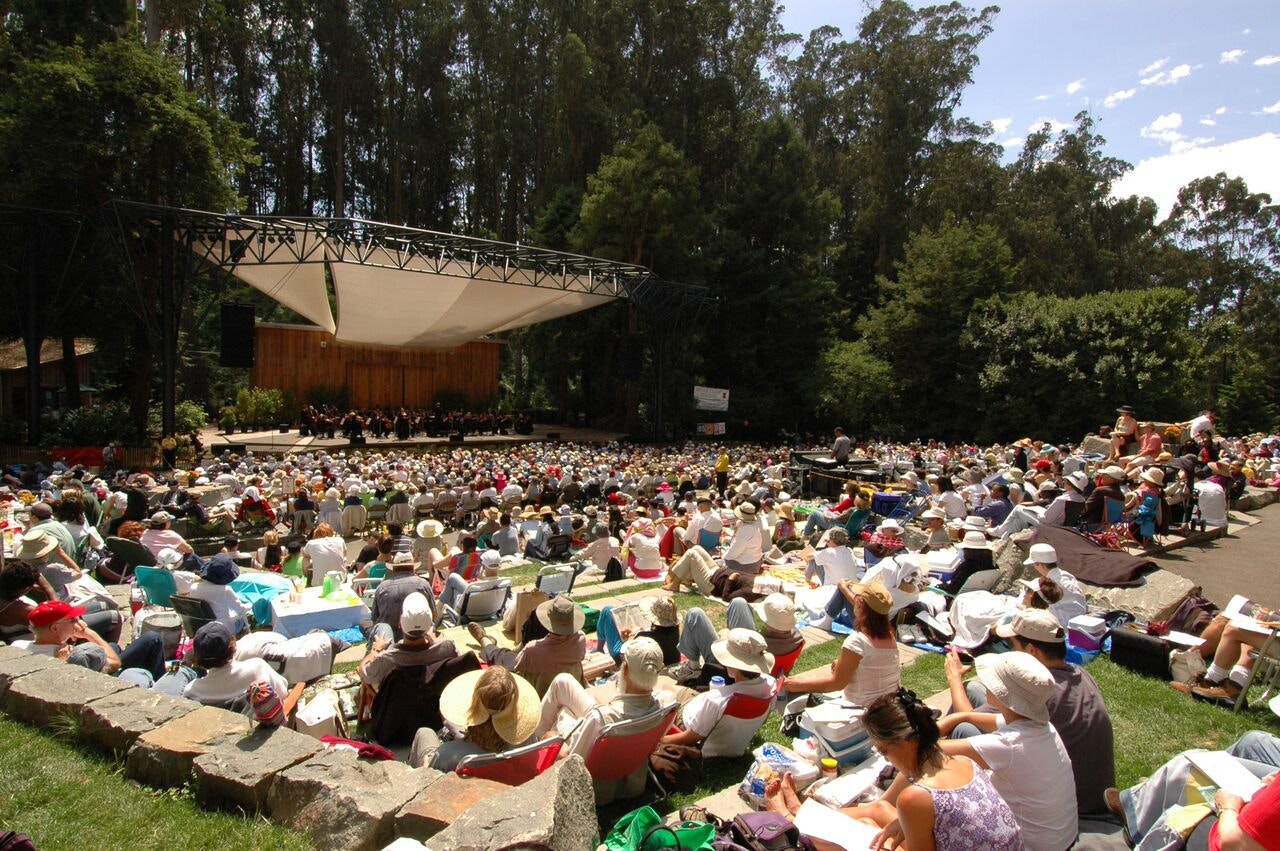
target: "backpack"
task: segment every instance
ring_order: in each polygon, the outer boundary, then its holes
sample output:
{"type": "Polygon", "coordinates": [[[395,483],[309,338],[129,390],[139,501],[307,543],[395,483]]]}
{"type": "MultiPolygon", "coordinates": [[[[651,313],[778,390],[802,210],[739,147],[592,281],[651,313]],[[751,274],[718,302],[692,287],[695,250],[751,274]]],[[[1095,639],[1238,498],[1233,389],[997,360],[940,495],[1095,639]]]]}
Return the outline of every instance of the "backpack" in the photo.
{"type": "Polygon", "coordinates": [[[612,582],[621,580],[625,578],[625,572],[621,561],[616,557],[611,557],[607,564],[603,580],[605,582],[612,582]]]}
{"type": "Polygon", "coordinates": [[[1201,587],[1195,587],[1191,592],[1189,596],[1182,601],[1167,621],[1170,629],[1195,635],[1200,635],[1220,609],[1201,594],[1201,587]]]}
{"type": "Polygon", "coordinates": [[[714,851],[811,851],[813,847],[809,840],[802,836],[791,820],[770,812],[748,812],[736,816],[722,827],[713,843],[714,851]]]}

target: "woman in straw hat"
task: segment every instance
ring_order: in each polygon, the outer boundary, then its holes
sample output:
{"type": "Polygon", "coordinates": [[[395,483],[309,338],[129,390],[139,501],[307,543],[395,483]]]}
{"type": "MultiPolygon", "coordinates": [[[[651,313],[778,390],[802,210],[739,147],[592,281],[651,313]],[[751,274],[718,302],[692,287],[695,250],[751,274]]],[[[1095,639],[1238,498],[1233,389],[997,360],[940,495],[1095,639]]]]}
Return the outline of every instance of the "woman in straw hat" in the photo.
{"type": "Polygon", "coordinates": [[[831,666],[819,668],[787,678],[786,688],[789,693],[828,692],[842,689],[845,701],[865,707],[881,695],[895,692],[900,684],[900,670],[897,646],[889,616],[893,603],[892,597],[880,579],[865,584],[852,583],[848,587],[854,598],[855,630],[844,641],[840,654],[831,666]]]}
{"type": "Polygon", "coordinates": [[[743,719],[725,715],[725,710],[731,697],[739,693],[758,698],[765,698],[772,694],[775,681],[771,674],[775,657],[768,652],[765,640],[757,631],[741,628],[728,630],[726,638],[713,644],[712,653],[727,669],[732,682],[697,695],[683,707],[678,725],[679,731],[664,736],[663,743],[701,746],[703,757],[739,757],[745,752],[755,734],[767,719],[768,713],[754,719],[743,719]]]}
{"type": "Polygon", "coordinates": [[[471,671],[458,676],[443,690],[439,702],[441,715],[451,727],[461,732],[461,737],[442,743],[435,731],[423,727],[415,736],[408,759],[412,767],[428,766],[442,772],[452,772],[465,756],[501,753],[524,744],[533,736],[541,718],[541,703],[536,691],[524,678],[498,665],[479,671],[471,671]]]}
{"type": "MultiPolygon", "coordinates": [[[[933,849],[937,851],[1020,851],[1025,847],[1020,826],[1008,804],[999,795],[987,775],[970,759],[946,753],[931,709],[910,692],[902,689],[874,700],[863,717],[863,724],[874,746],[904,779],[872,803],[842,809],[844,814],[883,829],[879,838],[894,839],[912,849],[933,849]]],[[[766,810],[793,818],[801,805],[792,775],[788,773],[766,786],[766,810]]],[[[818,839],[814,847],[823,849],[839,847],[818,839]]]]}

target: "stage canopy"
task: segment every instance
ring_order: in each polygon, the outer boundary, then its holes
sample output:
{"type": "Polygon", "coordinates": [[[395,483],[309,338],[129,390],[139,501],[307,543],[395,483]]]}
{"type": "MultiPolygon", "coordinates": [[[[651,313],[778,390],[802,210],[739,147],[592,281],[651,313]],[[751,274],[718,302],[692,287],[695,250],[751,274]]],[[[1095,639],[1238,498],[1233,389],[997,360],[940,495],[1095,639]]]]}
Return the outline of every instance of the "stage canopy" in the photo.
{"type": "Polygon", "coordinates": [[[486,335],[503,332],[579,312],[620,299],[630,299],[649,312],[667,314],[693,321],[713,309],[714,301],[704,288],[661,280],[642,267],[561,252],[354,219],[240,216],[116,202],[122,224],[143,220],[151,227],[173,227],[173,236],[200,259],[224,269],[248,285],[263,292],[345,343],[410,348],[453,348],[486,335]]]}

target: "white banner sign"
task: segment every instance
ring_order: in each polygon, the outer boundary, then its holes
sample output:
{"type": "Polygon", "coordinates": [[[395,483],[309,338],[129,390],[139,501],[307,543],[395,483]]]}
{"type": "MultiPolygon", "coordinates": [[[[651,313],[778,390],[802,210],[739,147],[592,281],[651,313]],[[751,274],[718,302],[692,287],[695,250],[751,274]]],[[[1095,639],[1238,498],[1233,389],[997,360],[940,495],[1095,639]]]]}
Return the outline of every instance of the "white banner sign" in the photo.
{"type": "Polygon", "coordinates": [[[695,386],[694,393],[697,410],[724,411],[728,410],[729,389],[695,386]]]}

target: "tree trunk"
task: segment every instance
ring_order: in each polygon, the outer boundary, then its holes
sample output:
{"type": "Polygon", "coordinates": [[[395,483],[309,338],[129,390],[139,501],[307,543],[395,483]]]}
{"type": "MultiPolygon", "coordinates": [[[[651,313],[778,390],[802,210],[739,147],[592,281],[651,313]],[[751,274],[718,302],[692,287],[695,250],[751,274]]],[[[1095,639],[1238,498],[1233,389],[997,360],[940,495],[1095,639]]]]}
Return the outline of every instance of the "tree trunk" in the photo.
{"type": "Polygon", "coordinates": [[[154,47],[159,43],[161,30],[158,0],[146,0],[145,13],[145,42],[147,46],[154,47]]]}
{"type": "Polygon", "coordinates": [[[78,369],[74,332],[67,330],[62,335],[62,366],[63,380],[66,399],[64,407],[69,411],[81,407],[80,380],[78,369]]]}

